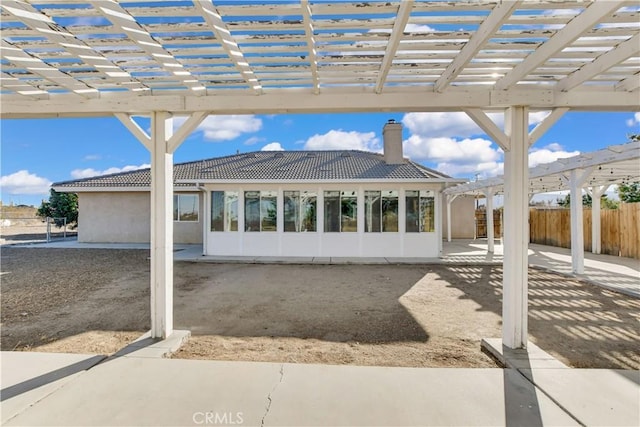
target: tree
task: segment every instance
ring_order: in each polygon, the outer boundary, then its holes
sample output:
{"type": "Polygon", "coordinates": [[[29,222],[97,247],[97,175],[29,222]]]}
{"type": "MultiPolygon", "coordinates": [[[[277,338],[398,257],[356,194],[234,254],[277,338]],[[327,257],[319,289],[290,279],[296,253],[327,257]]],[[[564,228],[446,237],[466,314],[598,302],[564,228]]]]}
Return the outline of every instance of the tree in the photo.
{"type": "Polygon", "coordinates": [[[78,199],[77,194],[71,193],[59,193],[52,189],[51,188],[49,201],[43,201],[36,214],[43,219],[48,217],[55,218],[55,223],[57,227],[62,227],[65,222],[60,218],[66,218],[66,223],[71,229],[75,229],[77,226],[78,214],[78,199]]]}
{"type": "Polygon", "coordinates": [[[621,201],[627,203],[635,203],[640,202],[640,182],[635,182],[627,184],[618,184],[618,194],[621,201]]]}
{"type": "MultiPolygon", "coordinates": [[[[606,195],[602,195],[600,201],[601,199],[601,207],[604,209],[617,209],[618,205],[616,201],[609,199],[606,195]]],[[[571,203],[570,194],[567,194],[563,199],[557,199],[558,205],[565,208],[569,208],[571,203]]],[[[582,194],[582,203],[583,207],[592,207],[592,196],[588,194],[582,194]]]]}

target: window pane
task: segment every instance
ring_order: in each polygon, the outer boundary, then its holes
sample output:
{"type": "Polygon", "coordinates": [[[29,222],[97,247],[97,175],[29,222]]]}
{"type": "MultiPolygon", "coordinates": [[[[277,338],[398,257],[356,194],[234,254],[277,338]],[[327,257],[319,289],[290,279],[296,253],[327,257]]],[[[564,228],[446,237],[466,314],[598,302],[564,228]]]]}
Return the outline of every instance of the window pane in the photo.
{"type": "Polygon", "coordinates": [[[199,209],[198,205],[199,195],[182,194],[178,196],[179,204],[178,202],[179,210],[179,221],[191,221],[195,222],[198,221],[198,214],[199,209]]]}
{"type": "Polygon", "coordinates": [[[341,194],[341,232],[357,232],[357,191],[343,191],[341,194]]]}
{"type": "Polygon", "coordinates": [[[301,210],[301,227],[300,231],[307,232],[316,232],[316,213],[317,197],[316,193],[308,192],[302,192],[300,202],[301,210]]]}
{"type": "Polygon", "coordinates": [[[260,195],[260,209],[261,231],[277,231],[277,191],[262,191],[260,195]]]}
{"type": "Polygon", "coordinates": [[[432,191],[420,191],[420,218],[421,216],[420,231],[423,232],[434,232],[435,228],[435,220],[434,197],[432,191]]]}
{"type": "Polygon", "coordinates": [[[419,222],[420,224],[419,201],[419,191],[405,191],[406,207],[406,232],[420,232],[419,222]]]}
{"type": "Polygon", "coordinates": [[[340,232],[340,191],[324,191],[324,232],[340,232]]]}
{"type": "Polygon", "coordinates": [[[256,232],[260,231],[260,191],[246,191],[244,194],[245,199],[244,203],[245,207],[245,231],[250,232],[256,232]]]}
{"type": "Polygon", "coordinates": [[[178,220],[179,216],[179,200],[178,195],[174,195],[173,198],[173,220],[176,221],[178,220]]]}
{"type": "Polygon", "coordinates": [[[384,191],[382,195],[382,232],[398,232],[398,191],[384,191]]]}
{"type": "Polygon", "coordinates": [[[238,231],[238,192],[225,192],[225,231],[238,231]]]}
{"type": "Polygon", "coordinates": [[[221,191],[211,191],[211,231],[224,231],[224,198],[225,194],[221,191]]]}
{"type": "Polygon", "coordinates": [[[365,191],[365,232],[381,232],[381,191],[365,191]]]}
{"type": "Polygon", "coordinates": [[[283,191],[284,201],[283,205],[284,215],[284,232],[296,232],[300,231],[300,192],[296,191],[283,191]]]}

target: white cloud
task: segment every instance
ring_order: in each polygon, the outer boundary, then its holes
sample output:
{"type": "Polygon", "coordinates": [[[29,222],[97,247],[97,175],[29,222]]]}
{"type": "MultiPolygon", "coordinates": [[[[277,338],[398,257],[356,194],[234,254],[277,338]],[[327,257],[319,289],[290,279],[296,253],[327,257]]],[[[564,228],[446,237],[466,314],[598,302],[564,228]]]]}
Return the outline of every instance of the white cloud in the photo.
{"type": "Polygon", "coordinates": [[[472,176],[479,173],[483,178],[502,174],[503,166],[501,162],[502,154],[500,150],[492,147],[492,142],[486,139],[479,138],[458,140],[454,138],[444,137],[429,138],[417,135],[413,135],[404,142],[404,152],[415,160],[423,160],[437,164],[436,169],[451,176],[472,176]]]}
{"type": "MultiPolygon", "coordinates": [[[[259,131],[262,127],[262,120],[252,115],[211,115],[206,118],[198,127],[196,131],[203,131],[204,139],[216,142],[232,140],[245,133],[251,133],[259,131]]],[[[174,126],[177,127],[186,121],[186,117],[176,117],[174,121],[174,126]]]]}
{"type": "Polygon", "coordinates": [[[565,151],[561,144],[553,143],[538,149],[535,148],[530,151],[528,163],[530,167],[534,167],[540,164],[550,163],[562,158],[566,158],[576,156],[580,154],[580,151],[570,151],[572,152],[565,151]]]}
{"type": "Polygon", "coordinates": [[[354,131],[347,132],[340,129],[338,130],[332,130],[322,135],[317,134],[307,139],[304,145],[304,150],[357,150],[378,152],[381,151],[380,141],[376,137],[374,132],[366,132],[366,133],[354,131]]]}
{"type": "MultiPolygon", "coordinates": [[[[456,137],[462,138],[480,135],[484,135],[484,131],[464,112],[440,112],[436,113],[409,113],[404,115],[402,122],[407,129],[413,134],[417,134],[421,136],[433,138],[438,137],[445,137],[449,138],[456,137]]],[[[549,113],[548,111],[537,111],[529,114],[529,125],[535,125],[542,121],[549,113]]],[[[488,117],[500,128],[502,129],[504,125],[504,113],[487,113],[488,117]]]]}
{"type": "Polygon", "coordinates": [[[636,126],[636,125],[640,124],[640,112],[636,112],[633,117],[633,118],[627,120],[626,122],[627,126],[632,127],[636,126]]]}
{"type": "Polygon", "coordinates": [[[0,177],[0,188],[3,193],[14,194],[47,194],[52,183],[52,182],[47,179],[31,173],[27,170],[21,170],[12,174],[0,177]]]}
{"type": "Polygon", "coordinates": [[[136,170],[149,168],[151,166],[148,164],[142,164],[140,165],[128,165],[121,168],[116,167],[112,167],[104,170],[97,170],[92,168],[80,169],[76,169],[71,172],[71,176],[75,179],[80,179],[98,176],[118,173],[132,171],[136,170]]]}
{"type": "Polygon", "coordinates": [[[85,156],[84,156],[83,160],[87,161],[91,161],[100,160],[102,156],[94,154],[90,154],[85,156]]]}
{"type": "Polygon", "coordinates": [[[283,151],[285,150],[281,145],[279,142],[273,142],[266,145],[261,148],[261,151],[283,151]]]}

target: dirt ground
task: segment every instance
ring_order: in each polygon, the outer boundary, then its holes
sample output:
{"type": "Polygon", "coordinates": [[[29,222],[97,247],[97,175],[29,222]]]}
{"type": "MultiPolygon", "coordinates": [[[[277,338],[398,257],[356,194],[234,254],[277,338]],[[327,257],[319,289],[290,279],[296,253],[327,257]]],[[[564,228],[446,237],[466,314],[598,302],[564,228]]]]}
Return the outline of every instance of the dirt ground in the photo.
{"type": "MultiPolygon", "coordinates": [[[[47,228],[46,224],[40,221],[29,221],[29,225],[0,226],[0,245],[4,245],[41,243],[46,241],[46,234],[47,228]]],[[[73,237],[77,236],[77,231],[73,231],[68,228],[65,233],[63,228],[59,228],[52,226],[50,235],[51,239],[60,239],[73,237]]]]}
{"type": "MultiPolygon", "coordinates": [[[[173,357],[230,360],[424,367],[490,367],[496,364],[480,350],[480,338],[501,336],[501,268],[488,266],[257,265],[221,264],[177,262],[175,266],[175,328],[192,330],[191,340],[173,357]]],[[[148,250],[123,250],[51,249],[3,247],[1,255],[1,349],[31,350],[112,354],[149,329],[149,271],[148,250]]],[[[640,300],[546,272],[530,269],[530,339],[562,361],[576,367],[640,369],[640,300]]]]}

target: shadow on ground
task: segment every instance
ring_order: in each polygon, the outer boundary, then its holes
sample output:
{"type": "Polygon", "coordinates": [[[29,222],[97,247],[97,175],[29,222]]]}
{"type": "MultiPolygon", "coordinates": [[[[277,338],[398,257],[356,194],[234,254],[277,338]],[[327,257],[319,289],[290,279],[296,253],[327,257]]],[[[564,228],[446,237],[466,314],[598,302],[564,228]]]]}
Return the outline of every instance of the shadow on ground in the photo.
{"type": "MultiPolygon", "coordinates": [[[[574,279],[535,269],[529,269],[529,331],[531,341],[572,367],[640,369],[640,330],[637,323],[640,318],[640,300],[574,279]]],[[[493,266],[450,266],[444,279],[452,287],[459,289],[464,293],[463,299],[471,299],[479,304],[479,310],[487,310],[500,314],[502,309],[502,268],[493,266]],[[489,284],[486,286],[476,286],[480,284],[489,284]]]]}

